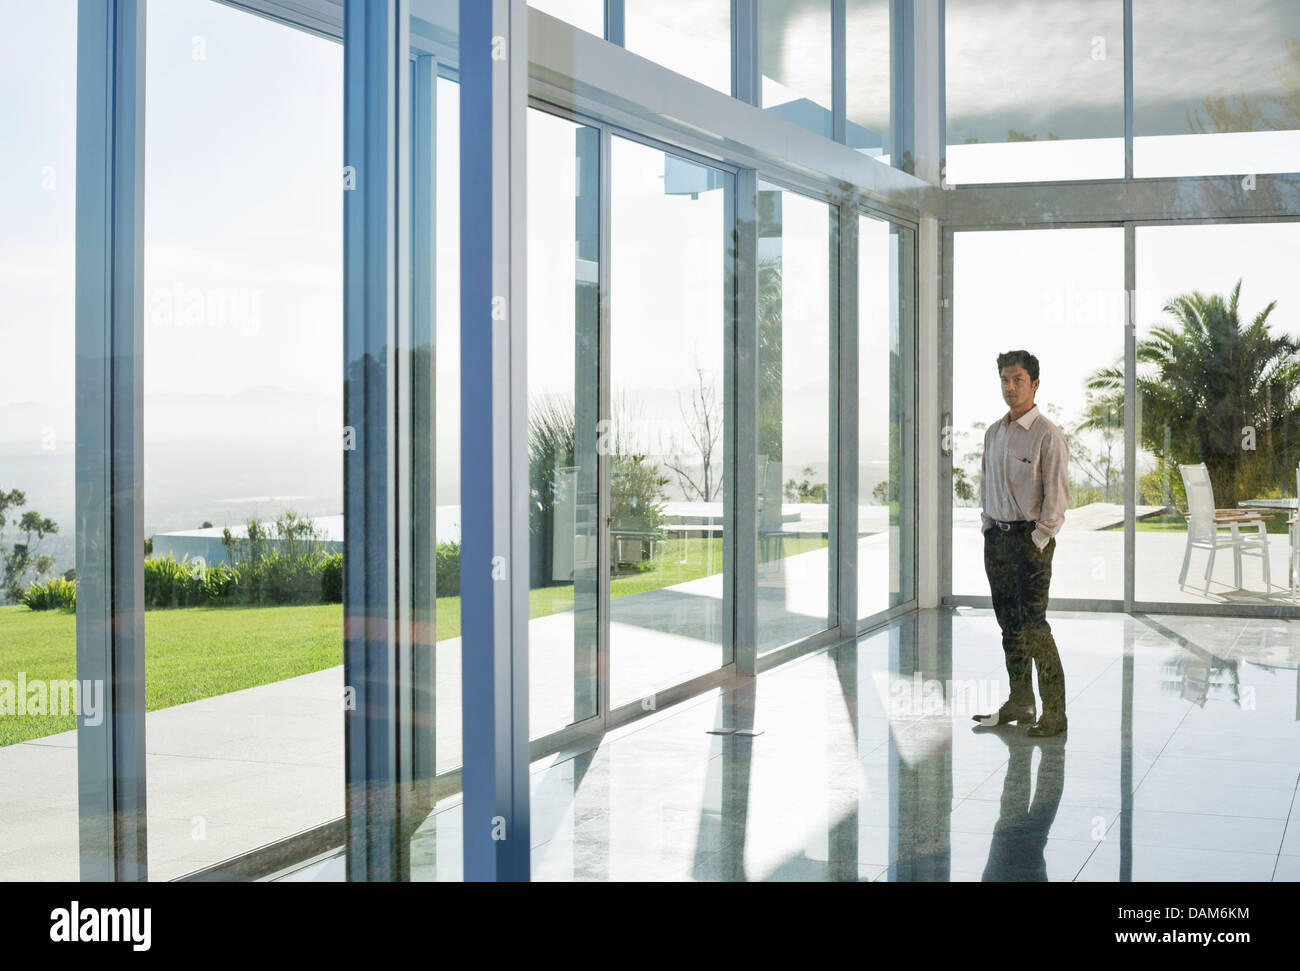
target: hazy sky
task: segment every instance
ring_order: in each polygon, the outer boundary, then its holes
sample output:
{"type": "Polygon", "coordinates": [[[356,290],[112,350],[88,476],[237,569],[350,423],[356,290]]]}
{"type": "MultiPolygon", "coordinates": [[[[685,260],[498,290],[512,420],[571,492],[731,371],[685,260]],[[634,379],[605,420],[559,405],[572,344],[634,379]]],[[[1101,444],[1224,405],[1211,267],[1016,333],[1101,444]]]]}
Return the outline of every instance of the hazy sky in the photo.
{"type": "MultiPolygon", "coordinates": [[[[145,256],[145,394],[234,392],[263,385],[337,395],[341,361],[341,47],[204,0],[158,0],[150,4],[147,30],[145,256]]],[[[6,368],[0,404],[33,401],[71,408],[72,387],[76,4],[71,0],[3,0],[20,7],[24,26],[0,35],[0,84],[9,95],[0,104],[0,161],[13,176],[0,187],[0,286],[7,312],[0,326],[8,349],[33,366],[6,368]]]]}

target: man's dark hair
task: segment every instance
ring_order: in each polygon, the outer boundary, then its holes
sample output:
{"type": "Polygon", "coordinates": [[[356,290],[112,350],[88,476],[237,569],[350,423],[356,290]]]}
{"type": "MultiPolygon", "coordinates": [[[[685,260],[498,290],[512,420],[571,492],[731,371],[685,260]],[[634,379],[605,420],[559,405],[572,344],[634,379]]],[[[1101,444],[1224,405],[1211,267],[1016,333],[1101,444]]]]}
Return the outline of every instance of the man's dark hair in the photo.
{"type": "Polygon", "coordinates": [[[1021,366],[1027,371],[1031,381],[1037,381],[1039,377],[1039,363],[1037,357],[1025,350],[1013,350],[998,355],[997,366],[999,375],[1006,366],[1021,366]]]}

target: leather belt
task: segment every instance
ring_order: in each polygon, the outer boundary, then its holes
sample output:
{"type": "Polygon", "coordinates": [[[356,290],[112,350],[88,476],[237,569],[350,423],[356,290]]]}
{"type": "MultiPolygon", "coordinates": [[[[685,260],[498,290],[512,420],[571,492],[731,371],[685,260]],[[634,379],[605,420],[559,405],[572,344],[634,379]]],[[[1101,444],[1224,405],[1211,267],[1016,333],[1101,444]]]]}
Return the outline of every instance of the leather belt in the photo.
{"type": "Polygon", "coordinates": [[[1014,528],[1020,528],[1031,527],[1034,525],[1032,521],[1021,520],[1008,522],[993,520],[993,524],[1000,530],[1004,532],[1008,531],[1014,528]]]}

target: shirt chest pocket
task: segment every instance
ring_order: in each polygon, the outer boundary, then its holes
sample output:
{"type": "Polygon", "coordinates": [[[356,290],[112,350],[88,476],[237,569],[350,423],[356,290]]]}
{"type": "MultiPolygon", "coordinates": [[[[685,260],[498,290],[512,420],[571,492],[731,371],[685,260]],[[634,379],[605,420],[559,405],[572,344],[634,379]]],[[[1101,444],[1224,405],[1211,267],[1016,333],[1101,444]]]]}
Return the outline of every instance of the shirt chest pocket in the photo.
{"type": "Polygon", "coordinates": [[[1009,479],[1012,485],[1018,488],[1027,488],[1035,484],[1037,468],[1032,456],[1012,449],[1009,459],[1009,479]]]}

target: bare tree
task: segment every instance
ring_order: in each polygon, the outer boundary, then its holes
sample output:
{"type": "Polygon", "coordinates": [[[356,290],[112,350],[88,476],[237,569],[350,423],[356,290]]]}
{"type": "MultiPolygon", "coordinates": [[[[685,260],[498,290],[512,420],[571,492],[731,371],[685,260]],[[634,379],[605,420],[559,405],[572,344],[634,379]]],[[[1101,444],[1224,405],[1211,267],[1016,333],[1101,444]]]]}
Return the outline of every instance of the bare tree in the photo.
{"type": "Polygon", "coordinates": [[[688,500],[713,501],[720,493],[722,482],[716,468],[716,455],[721,433],[722,418],[715,384],[711,377],[706,377],[705,370],[697,365],[697,384],[686,401],[679,390],[677,397],[687,440],[685,447],[674,439],[672,450],[664,464],[676,475],[683,493],[688,500]],[[688,454],[688,449],[698,455],[698,461],[691,461],[696,456],[688,454]]]}

